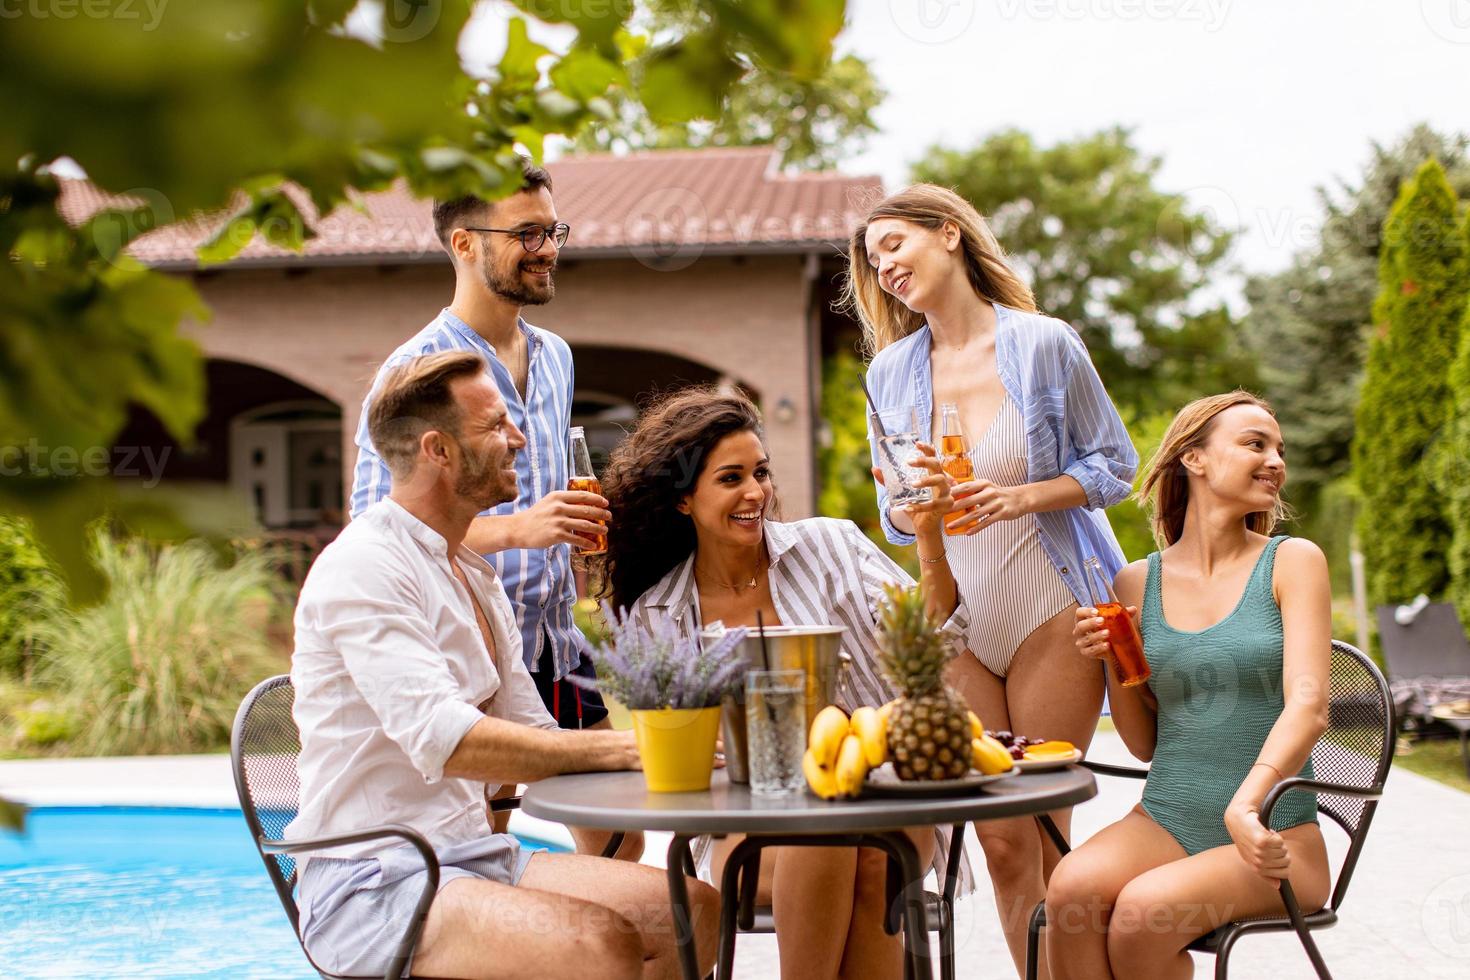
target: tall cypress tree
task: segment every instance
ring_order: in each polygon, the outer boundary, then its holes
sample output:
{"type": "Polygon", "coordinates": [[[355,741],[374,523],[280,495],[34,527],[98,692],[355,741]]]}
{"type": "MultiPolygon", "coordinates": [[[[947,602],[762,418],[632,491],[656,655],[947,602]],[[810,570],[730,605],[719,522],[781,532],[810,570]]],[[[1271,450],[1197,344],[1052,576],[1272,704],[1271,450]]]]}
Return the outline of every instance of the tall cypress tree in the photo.
{"type": "MultiPolygon", "coordinates": [[[[1462,625],[1470,632],[1470,302],[1467,302],[1462,321],[1458,355],[1451,367],[1448,378],[1451,401],[1451,419],[1446,431],[1449,437],[1441,442],[1436,482],[1448,501],[1448,516],[1453,531],[1448,559],[1450,578],[1449,598],[1456,606],[1462,625]]],[[[1470,252],[1470,213],[1466,215],[1464,230],[1467,252],[1470,252]]]]}
{"type": "Polygon", "coordinates": [[[1459,198],[1470,201],[1470,137],[1440,133],[1421,123],[1390,145],[1374,144],[1368,164],[1355,180],[1317,191],[1325,214],[1319,240],[1297,254],[1289,269],[1249,278],[1244,289],[1251,308],[1243,326],[1246,344],[1259,361],[1260,388],[1278,412],[1291,459],[1288,498],[1318,536],[1330,530],[1312,522],[1318,518],[1321,490],[1349,472],[1354,421],[1371,329],[1370,319],[1386,219],[1399,193],[1426,159],[1438,158],[1459,198]]]}
{"type": "Polygon", "coordinates": [[[1449,585],[1450,527],[1446,501],[1435,480],[1433,462],[1450,416],[1448,368],[1456,353],[1470,282],[1470,250],[1458,221],[1459,204],[1440,164],[1432,158],[1404,185],[1385,225],[1379,268],[1379,293],[1373,305],[1374,335],[1370,342],[1366,376],[1357,413],[1352,457],[1355,476],[1364,500],[1357,527],[1367,563],[1369,594],[1374,603],[1405,602],[1422,593],[1438,599],[1449,585]]]}

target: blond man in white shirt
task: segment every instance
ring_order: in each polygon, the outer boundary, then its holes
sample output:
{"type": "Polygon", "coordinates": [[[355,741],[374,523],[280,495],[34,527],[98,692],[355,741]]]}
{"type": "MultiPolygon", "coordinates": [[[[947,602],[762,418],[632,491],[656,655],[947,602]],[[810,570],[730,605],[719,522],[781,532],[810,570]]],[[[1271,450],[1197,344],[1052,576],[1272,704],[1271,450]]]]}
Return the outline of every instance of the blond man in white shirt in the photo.
{"type": "MultiPolygon", "coordinates": [[[[392,492],[353,521],[314,563],[298,602],[292,672],[301,737],[299,814],[287,830],[292,838],[344,833],[391,822],[409,826],[426,836],[441,861],[440,886],[410,966],[414,977],[674,977],[679,969],[664,873],[650,867],[586,856],[523,851],[515,837],[490,831],[484,801],[499,788],[567,772],[638,768],[632,733],[603,730],[561,731],[545,709],[524,666],[514,612],[491,566],[462,543],[475,516],[516,496],[515,455],[525,444],[481,358],[470,351],[422,356],[386,378],[370,410],[371,438],[393,473],[392,492]]],[[[307,858],[300,874],[301,935],[317,964],[335,973],[382,975],[426,881],[417,853],[408,848],[366,845],[307,858]]],[[[689,880],[699,962],[708,972],[715,952],[718,898],[713,888],[689,880]]]]}

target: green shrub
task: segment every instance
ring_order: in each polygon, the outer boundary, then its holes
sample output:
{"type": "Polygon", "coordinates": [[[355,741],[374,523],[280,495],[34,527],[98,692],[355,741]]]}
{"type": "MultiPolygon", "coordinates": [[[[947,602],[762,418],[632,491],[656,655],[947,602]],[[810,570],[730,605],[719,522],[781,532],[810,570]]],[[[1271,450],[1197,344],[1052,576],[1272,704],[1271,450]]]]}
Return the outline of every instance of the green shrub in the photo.
{"type": "Polygon", "coordinates": [[[825,426],[824,438],[818,452],[819,490],[817,514],[851,520],[886,553],[917,578],[919,571],[914,549],[890,544],[883,533],[877,507],[876,489],[871,471],[871,453],[867,435],[868,406],[857,377],[864,373],[864,364],[850,350],[839,350],[824,361],[821,413],[825,426]]]}
{"type": "Polygon", "coordinates": [[[69,713],[44,707],[38,707],[18,713],[17,719],[21,737],[33,746],[44,747],[71,739],[75,734],[77,726],[76,718],[69,713]]]}
{"type": "MultiPolygon", "coordinates": [[[[1107,510],[1107,516],[1127,562],[1140,560],[1161,547],[1154,539],[1147,512],[1142,503],[1130,497],[1107,510]]],[[[1139,458],[1139,467],[1134,482],[1134,491],[1140,485],[1145,465],[1156,451],[1173,417],[1173,412],[1164,412],[1140,418],[1132,416],[1124,420],[1139,458]]]]}
{"type": "Polygon", "coordinates": [[[597,600],[590,598],[581,598],[573,605],[574,622],[590,644],[595,646],[607,642],[611,635],[597,600]]]}
{"type": "Polygon", "coordinates": [[[80,754],[124,755],[204,751],[224,746],[239,700],[255,682],[282,667],[268,634],[271,617],[279,606],[279,580],[268,552],[243,552],[229,565],[203,542],[158,545],[96,533],[93,538],[94,559],[108,586],[100,603],[80,609],[64,608],[41,625],[38,635],[44,647],[41,680],[57,693],[63,711],[78,719],[72,746],[80,754]]]}
{"type": "Polygon", "coordinates": [[[1352,449],[1353,470],[1363,498],[1357,526],[1366,565],[1369,599],[1374,604],[1407,602],[1422,593],[1439,599],[1450,582],[1446,552],[1450,531],[1445,495],[1436,487],[1432,472],[1435,442],[1444,438],[1450,407],[1447,372],[1458,348],[1458,337],[1470,286],[1470,258],[1459,222],[1458,202],[1439,164],[1431,159],[1404,185],[1384,227],[1379,273],[1379,292],[1372,311],[1374,327],[1352,449]]]}
{"type": "Polygon", "coordinates": [[[28,672],[34,645],[34,630],[37,623],[60,604],[62,586],[58,577],[33,537],[28,522],[19,518],[0,516],[0,675],[21,678],[28,672]]]}
{"type": "MultiPolygon", "coordinates": [[[[1451,538],[1448,559],[1450,577],[1449,598],[1456,606],[1461,623],[1470,631],[1470,305],[1467,304],[1458,354],[1449,373],[1453,415],[1447,429],[1449,437],[1441,441],[1435,462],[1437,485],[1447,499],[1451,538]]],[[[1470,243],[1470,215],[1465,226],[1467,243],[1470,243]]]]}
{"type": "MultiPolygon", "coordinates": [[[[1299,513],[1297,526],[1288,533],[1297,533],[1310,539],[1322,548],[1328,560],[1333,595],[1350,595],[1352,591],[1351,553],[1354,524],[1361,506],[1356,483],[1350,473],[1317,488],[1312,511],[1299,513]]],[[[1290,462],[1291,446],[1287,445],[1288,469],[1287,499],[1290,499],[1290,462]]]]}

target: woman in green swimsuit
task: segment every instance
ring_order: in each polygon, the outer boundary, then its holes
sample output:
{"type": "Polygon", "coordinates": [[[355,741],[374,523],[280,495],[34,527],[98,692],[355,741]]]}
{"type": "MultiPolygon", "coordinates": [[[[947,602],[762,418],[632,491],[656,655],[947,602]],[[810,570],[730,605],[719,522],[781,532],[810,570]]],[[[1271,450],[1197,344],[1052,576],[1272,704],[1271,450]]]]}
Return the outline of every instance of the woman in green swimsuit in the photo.
{"type": "MultiPolygon", "coordinates": [[[[1115,727],[1133,755],[1152,765],[1141,803],[1122,819],[1101,831],[1061,860],[1047,888],[1046,956],[1052,978],[1192,978],[1188,944],[1229,920],[1283,913],[1278,881],[1289,879],[1304,910],[1318,910],[1327,899],[1331,879],[1312,795],[1289,793],[1273,811],[1271,829],[1260,824],[1259,808],[1274,783],[1300,772],[1310,775],[1310,752],[1326,728],[1330,633],[1330,589],[1325,555],[1308,540],[1271,535],[1284,510],[1280,495],[1286,472],[1281,432],[1268,405],[1245,392],[1199,399],[1176,415],[1147,471],[1138,495],[1149,505],[1154,532],[1164,549],[1120,570],[1114,588],[1140,624],[1152,676],[1148,684],[1125,689],[1110,668],[1108,690],[1115,727]]],[[[1080,608],[1074,638],[1084,656],[1107,659],[1107,638],[1095,609],[1080,608]]]]}

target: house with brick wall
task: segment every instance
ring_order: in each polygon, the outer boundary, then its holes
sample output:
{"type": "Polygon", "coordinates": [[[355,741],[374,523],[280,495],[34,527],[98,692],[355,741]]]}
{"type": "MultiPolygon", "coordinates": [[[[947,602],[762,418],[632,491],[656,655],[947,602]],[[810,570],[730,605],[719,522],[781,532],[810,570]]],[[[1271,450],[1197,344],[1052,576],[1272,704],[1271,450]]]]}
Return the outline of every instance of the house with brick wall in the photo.
{"type": "MultiPolygon", "coordinates": [[[[561,255],[554,301],[525,311],[525,318],[566,338],[577,360],[573,424],[586,426],[597,450],[609,451],[635,417],[640,398],[693,381],[740,385],[762,405],[786,518],[814,513],[822,357],[856,339],[856,325],[833,310],[847,237],[865,204],[882,192],[877,178],[825,173],[786,175],[770,148],[710,148],[568,158],[550,164],[558,216],[573,228],[561,255]]],[[[183,452],[145,410],[136,410],[116,444],[169,453],[162,479],[228,485],[244,497],[266,528],[327,531],[341,525],[356,452],[352,440],[365,394],[378,364],[449,302],[454,287],[451,265],[433,232],[430,203],[397,186],[321,217],[302,194],[298,200],[315,233],[302,252],[283,251],[257,236],[227,263],[201,268],[195,248],[223,224],[223,214],[171,221],[133,242],[131,253],[151,266],[191,278],[212,310],[211,321],[186,327],[207,357],[209,410],[192,449],[183,452]]],[[[166,212],[166,202],[108,197],[84,180],[67,180],[60,200],[63,215],[77,223],[110,206],[166,212]]]]}

